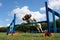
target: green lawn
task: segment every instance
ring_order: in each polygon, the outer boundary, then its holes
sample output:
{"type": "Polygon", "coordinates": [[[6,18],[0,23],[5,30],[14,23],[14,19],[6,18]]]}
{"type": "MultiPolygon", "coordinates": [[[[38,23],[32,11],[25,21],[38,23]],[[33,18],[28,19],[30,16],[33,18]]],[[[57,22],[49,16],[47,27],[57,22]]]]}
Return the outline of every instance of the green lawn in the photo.
{"type": "Polygon", "coordinates": [[[6,33],[0,33],[0,40],[60,40],[60,33],[56,33],[55,32],[54,37],[44,37],[40,36],[44,33],[20,33],[20,36],[15,37],[17,36],[7,36],[6,33]]]}

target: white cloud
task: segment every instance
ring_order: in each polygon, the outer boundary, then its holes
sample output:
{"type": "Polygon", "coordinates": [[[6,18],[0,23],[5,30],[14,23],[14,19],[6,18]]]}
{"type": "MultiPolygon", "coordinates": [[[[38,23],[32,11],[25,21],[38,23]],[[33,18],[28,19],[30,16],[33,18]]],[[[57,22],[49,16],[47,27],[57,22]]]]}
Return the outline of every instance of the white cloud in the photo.
{"type": "Polygon", "coordinates": [[[46,10],[45,7],[40,8],[41,11],[45,11],[46,10]]]}
{"type": "Polygon", "coordinates": [[[2,5],[2,3],[0,3],[0,8],[2,5]]]}
{"type": "MultiPolygon", "coordinates": [[[[60,0],[48,0],[48,7],[54,10],[59,10],[60,8],[60,0]]],[[[45,9],[45,5],[44,7],[40,8],[40,11],[47,11],[45,9]]],[[[59,17],[55,16],[56,19],[59,19],[57,18],[59,17]]]]}
{"type": "Polygon", "coordinates": [[[59,17],[55,16],[55,19],[59,19],[59,17]]]}
{"type": "Polygon", "coordinates": [[[44,18],[46,18],[45,14],[41,14],[39,11],[35,11],[35,12],[29,10],[28,6],[23,6],[25,7],[19,8],[14,9],[11,13],[12,14],[16,13],[18,20],[19,18],[21,22],[22,21],[22,17],[26,14],[31,14],[33,18],[34,17],[37,21],[42,21],[47,19],[44,18]]]}
{"type": "Polygon", "coordinates": [[[50,8],[54,9],[58,9],[56,10],[60,9],[60,0],[48,0],[48,4],[50,8]]]}
{"type": "MultiPolygon", "coordinates": [[[[56,9],[59,10],[60,8],[60,0],[48,0],[48,7],[52,9],[56,9]]],[[[43,7],[41,8],[39,9],[45,11],[45,7],[43,7]]]]}
{"type": "Polygon", "coordinates": [[[0,27],[4,27],[2,26],[0,25],[0,27]]]}
{"type": "Polygon", "coordinates": [[[7,24],[8,27],[10,24],[7,24]]]}
{"type": "MultiPolygon", "coordinates": [[[[59,10],[60,8],[60,0],[48,0],[48,7],[52,9],[59,10]]],[[[45,11],[45,6],[41,8],[40,7],[40,11],[45,11]]]]}
{"type": "Polygon", "coordinates": [[[42,14],[38,11],[34,12],[31,13],[33,18],[34,18],[39,21],[42,21],[47,19],[45,17],[47,16],[44,14],[42,14]]]}

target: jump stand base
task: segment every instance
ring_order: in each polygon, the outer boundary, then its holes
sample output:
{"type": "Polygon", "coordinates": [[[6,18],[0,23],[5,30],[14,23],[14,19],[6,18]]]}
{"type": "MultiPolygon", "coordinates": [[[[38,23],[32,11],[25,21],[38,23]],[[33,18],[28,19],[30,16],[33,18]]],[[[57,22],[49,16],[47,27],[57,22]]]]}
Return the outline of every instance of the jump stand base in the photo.
{"type": "Polygon", "coordinates": [[[7,35],[9,36],[19,36],[19,33],[11,33],[9,34],[7,35]]]}
{"type": "Polygon", "coordinates": [[[41,36],[45,37],[49,36],[47,37],[53,37],[55,35],[52,33],[45,33],[41,36]]]}

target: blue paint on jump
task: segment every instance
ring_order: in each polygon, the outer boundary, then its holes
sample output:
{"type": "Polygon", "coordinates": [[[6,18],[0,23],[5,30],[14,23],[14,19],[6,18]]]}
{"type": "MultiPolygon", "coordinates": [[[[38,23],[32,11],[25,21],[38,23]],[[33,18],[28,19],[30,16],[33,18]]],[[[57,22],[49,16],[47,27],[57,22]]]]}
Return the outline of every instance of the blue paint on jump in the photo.
{"type": "Polygon", "coordinates": [[[15,26],[16,14],[14,14],[14,18],[11,23],[9,27],[7,29],[7,35],[10,33],[15,33],[15,26]]]}
{"type": "Polygon", "coordinates": [[[50,33],[50,25],[49,20],[49,16],[48,12],[51,12],[53,16],[53,20],[54,32],[57,32],[56,23],[55,19],[55,15],[59,17],[60,19],[60,14],[53,10],[48,7],[47,2],[45,2],[46,11],[47,23],[48,29],[48,33],[50,33]]]}
{"type": "Polygon", "coordinates": [[[30,22],[27,24],[37,24],[37,22],[30,22]]]}
{"type": "Polygon", "coordinates": [[[46,12],[47,23],[48,29],[48,33],[50,33],[50,24],[49,19],[48,8],[47,2],[45,2],[46,12]]]}
{"type": "Polygon", "coordinates": [[[56,27],[55,15],[53,10],[52,14],[53,16],[53,20],[54,32],[56,33],[57,30],[56,27]]]}
{"type": "Polygon", "coordinates": [[[46,22],[45,23],[48,21],[40,21],[38,22],[30,22],[27,24],[34,24],[46,22]]]}

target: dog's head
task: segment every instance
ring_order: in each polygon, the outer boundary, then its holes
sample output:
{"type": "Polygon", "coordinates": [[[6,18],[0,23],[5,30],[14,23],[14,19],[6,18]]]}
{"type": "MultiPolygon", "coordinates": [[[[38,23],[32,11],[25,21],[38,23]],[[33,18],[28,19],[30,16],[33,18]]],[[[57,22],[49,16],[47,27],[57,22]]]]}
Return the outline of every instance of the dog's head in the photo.
{"type": "Polygon", "coordinates": [[[26,14],[22,19],[22,20],[26,20],[30,19],[31,15],[32,14],[26,14]]]}

